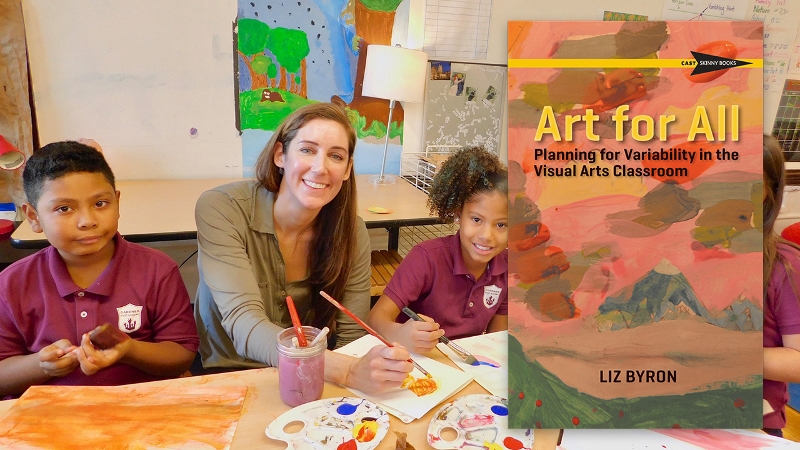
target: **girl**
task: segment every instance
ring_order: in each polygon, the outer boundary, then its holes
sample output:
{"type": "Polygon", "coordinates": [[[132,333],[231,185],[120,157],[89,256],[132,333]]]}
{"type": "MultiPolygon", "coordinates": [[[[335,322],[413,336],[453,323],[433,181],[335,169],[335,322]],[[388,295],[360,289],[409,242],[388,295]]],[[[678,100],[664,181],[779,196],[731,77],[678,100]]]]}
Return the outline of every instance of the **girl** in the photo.
{"type": "MultiPolygon", "coordinates": [[[[333,104],[320,103],[306,106],[292,113],[278,128],[257,160],[255,171],[258,179],[231,183],[203,193],[196,206],[199,254],[198,261],[200,279],[195,307],[203,367],[215,371],[277,365],[276,339],[278,332],[292,325],[285,300],[287,295],[293,298],[302,322],[320,328],[328,325],[336,334],[336,345],[340,346],[365,334],[360,326],[318,295],[323,289],[356,314],[365,316],[369,308],[370,268],[370,244],[365,225],[356,213],[356,187],[353,165],[356,135],[344,111],[333,104]]],[[[327,351],[325,359],[325,379],[368,392],[377,392],[400,385],[412,368],[405,348],[377,346],[360,359],[327,351]]]]}
{"type": "Polygon", "coordinates": [[[414,247],[403,260],[370,313],[367,322],[390,341],[397,341],[414,353],[425,353],[435,346],[440,336],[447,334],[451,339],[507,329],[507,307],[508,177],[506,168],[495,155],[479,147],[461,149],[444,162],[433,180],[428,205],[443,221],[459,223],[460,228],[456,234],[423,242],[414,247]],[[404,306],[422,315],[425,322],[410,321],[401,311],[404,306]]]}
{"type": "Polygon", "coordinates": [[[788,401],[787,382],[800,382],[800,297],[798,268],[800,270],[800,250],[775,234],[773,228],[780,209],[785,183],[785,176],[783,152],[776,140],[770,136],[764,136],[763,153],[764,201],[763,235],[764,239],[763,248],[764,286],[765,292],[763,337],[764,347],[764,374],[763,395],[773,411],[764,415],[763,425],[765,432],[777,436],[782,436],[782,428],[786,426],[785,406],[788,401]]]}

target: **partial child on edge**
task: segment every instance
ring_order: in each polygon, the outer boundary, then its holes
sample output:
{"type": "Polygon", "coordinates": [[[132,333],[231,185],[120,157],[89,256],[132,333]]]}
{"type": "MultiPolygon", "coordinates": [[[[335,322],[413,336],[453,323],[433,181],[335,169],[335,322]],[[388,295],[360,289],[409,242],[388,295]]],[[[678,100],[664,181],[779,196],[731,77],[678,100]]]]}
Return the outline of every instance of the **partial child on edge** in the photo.
{"type": "Polygon", "coordinates": [[[452,339],[507,329],[508,267],[508,170],[495,155],[479,147],[468,147],[460,150],[447,159],[434,177],[428,203],[432,212],[436,212],[442,221],[459,223],[459,231],[454,235],[429,240],[416,245],[403,260],[368,316],[367,322],[390,341],[398,342],[414,353],[426,353],[434,348],[440,336],[445,334],[452,339]],[[402,307],[408,307],[423,318],[426,322],[414,322],[401,313],[402,307]]]}
{"type": "Polygon", "coordinates": [[[764,321],[763,325],[764,371],[763,397],[774,411],[764,415],[764,431],[774,436],[782,436],[782,430],[786,425],[785,407],[788,401],[787,382],[800,382],[800,248],[777,236],[774,231],[774,225],[780,210],[785,184],[785,172],[783,152],[777,141],[770,136],[764,136],[763,151],[763,245],[764,321]]]}
{"type": "Polygon", "coordinates": [[[177,377],[188,370],[199,344],[188,294],[175,262],[161,252],[125,241],[117,231],[120,193],[115,188],[114,175],[100,152],[85,144],[68,141],[49,144],[32,154],[23,172],[23,182],[28,201],[22,208],[34,232],[44,232],[51,246],[16,262],[0,273],[0,396],[19,395],[32,385],[50,384],[69,385],[117,385],[177,377]],[[88,333],[106,321],[126,333],[128,338],[107,350],[97,349],[89,340],[88,333]]]}

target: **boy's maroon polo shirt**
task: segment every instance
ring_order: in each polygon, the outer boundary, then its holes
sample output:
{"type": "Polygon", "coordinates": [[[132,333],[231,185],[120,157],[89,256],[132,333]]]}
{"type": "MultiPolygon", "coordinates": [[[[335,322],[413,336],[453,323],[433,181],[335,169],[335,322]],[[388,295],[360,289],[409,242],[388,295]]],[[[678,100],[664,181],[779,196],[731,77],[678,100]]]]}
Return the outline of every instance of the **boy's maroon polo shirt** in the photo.
{"type": "MultiPolygon", "coordinates": [[[[199,342],[188,295],[175,262],[163,253],[137,244],[127,242],[117,232],[115,252],[108,266],[93,284],[86,289],[82,289],[73,282],[59,253],[51,246],[16,262],[0,273],[0,360],[12,356],[35,353],[59,339],[68,339],[72,344],[79,345],[83,334],[106,322],[127,332],[134,339],[150,342],[173,341],[193,352],[197,350],[199,342]]],[[[51,378],[46,384],[79,385],[116,385],[156,380],[160,378],[123,363],[118,362],[88,377],[78,367],[68,376],[51,378]]]]}

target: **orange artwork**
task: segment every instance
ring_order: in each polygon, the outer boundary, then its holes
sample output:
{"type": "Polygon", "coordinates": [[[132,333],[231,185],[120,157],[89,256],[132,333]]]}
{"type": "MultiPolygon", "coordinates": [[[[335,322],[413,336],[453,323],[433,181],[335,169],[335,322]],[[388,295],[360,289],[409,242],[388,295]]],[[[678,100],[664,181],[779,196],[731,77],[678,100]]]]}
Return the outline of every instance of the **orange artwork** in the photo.
{"type": "Polygon", "coordinates": [[[29,388],[0,420],[0,448],[58,448],[63,450],[97,448],[192,448],[228,449],[236,428],[248,388],[244,386],[160,387],[141,385],[109,387],[83,386],[36,386],[29,388]]]}
{"type": "Polygon", "coordinates": [[[419,397],[433,393],[439,388],[438,384],[432,377],[423,377],[416,379],[411,375],[409,374],[407,378],[403,382],[402,387],[407,388],[419,397]]]}

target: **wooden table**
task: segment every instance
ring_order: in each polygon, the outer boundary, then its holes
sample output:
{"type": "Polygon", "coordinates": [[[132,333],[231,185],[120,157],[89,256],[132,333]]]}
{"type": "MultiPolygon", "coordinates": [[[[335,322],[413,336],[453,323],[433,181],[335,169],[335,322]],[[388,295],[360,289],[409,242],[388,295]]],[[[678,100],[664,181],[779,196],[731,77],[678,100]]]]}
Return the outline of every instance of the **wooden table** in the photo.
{"type": "Polygon", "coordinates": [[[399,231],[402,226],[430,225],[440,223],[439,219],[430,215],[430,211],[427,205],[428,195],[400,177],[395,184],[383,185],[375,185],[368,182],[370,175],[358,175],[357,180],[358,202],[359,214],[366,223],[367,228],[386,228],[389,233],[388,249],[397,251],[399,244],[399,231]],[[392,213],[382,214],[370,213],[365,209],[376,205],[387,209],[392,213]]]}
{"type": "MultiPolygon", "coordinates": [[[[231,446],[231,450],[244,449],[268,449],[283,450],[287,447],[284,442],[270,439],[265,434],[265,430],[271,421],[291,409],[281,401],[278,395],[278,373],[276,368],[265,368],[194,377],[190,377],[149,383],[153,385],[166,385],[176,387],[198,385],[246,385],[250,387],[231,446]]],[[[395,448],[396,437],[392,431],[401,431],[408,434],[407,439],[417,450],[432,450],[427,441],[427,428],[438,406],[419,419],[406,424],[390,414],[390,431],[378,446],[376,450],[391,450],[395,448]]],[[[534,430],[534,446],[532,450],[555,450],[559,430],[534,430]]],[[[332,398],[355,395],[341,386],[326,382],[323,393],[323,398],[332,398]]],[[[450,398],[473,394],[484,394],[488,392],[473,380],[463,389],[450,398]]],[[[435,349],[428,356],[443,363],[453,365],[449,359],[435,349]]],[[[4,414],[14,404],[15,400],[0,401],[0,415],[4,414]]]]}
{"type": "MultiPolygon", "coordinates": [[[[197,239],[197,231],[194,216],[195,205],[198,197],[206,190],[241,179],[187,179],[183,180],[130,180],[117,182],[117,188],[121,193],[119,231],[130,242],[144,242],[197,239]]],[[[394,185],[373,185],[368,182],[369,175],[357,175],[358,211],[368,228],[387,228],[389,232],[389,248],[397,251],[400,227],[439,223],[438,218],[430,216],[426,204],[428,195],[401,179],[394,185]],[[393,212],[386,214],[368,213],[367,207],[380,206],[393,212]]],[[[16,248],[42,248],[49,245],[43,234],[33,232],[26,220],[11,235],[11,245],[16,248]]]]}

